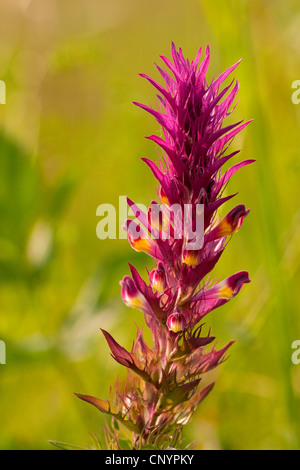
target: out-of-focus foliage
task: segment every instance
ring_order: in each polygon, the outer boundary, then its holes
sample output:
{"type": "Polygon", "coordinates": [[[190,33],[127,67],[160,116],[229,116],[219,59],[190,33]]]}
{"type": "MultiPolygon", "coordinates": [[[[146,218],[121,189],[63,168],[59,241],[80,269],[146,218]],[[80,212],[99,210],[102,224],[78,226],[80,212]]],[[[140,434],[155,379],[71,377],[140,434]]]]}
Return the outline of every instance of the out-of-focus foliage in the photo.
{"type": "Polygon", "coordinates": [[[252,210],[239,233],[231,241],[215,273],[215,277],[225,277],[235,271],[247,269],[252,280],[235,300],[214,313],[208,320],[221,345],[232,339],[236,340],[229,360],[218,370],[216,386],[185,430],[186,441],[196,440],[203,449],[300,448],[300,367],[291,362],[291,343],[300,337],[299,304],[300,216],[298,199],[300,168],[299,139],[300,107],[291,102],[292,82],[300,78],[299,37],[300,10],[297,0],[278,1],[238,0],[137,1],[29,0],[1,0],[0,79],[7,83],[6,105],[0,105],[0,339],[6,342],[8,364],[0,366],[0,449],[47,449],[49,439],[86,446],[90,444],[88,433],[102,435],[104,417],[74,397],[73,391],[107,398],[117,376],[122,380],[122,370],[110,357],[99,327],[109,330],[119,342],[129,347],[136,333],[135,322],[142,327],[141,315],[121,304],[119,280],[128,272],[127,262],[142,268],[151,262],[146,255],[133,253],[126,240],[98,240],[96,236],[96,207],[105,202],[117,205],[119,195],[128,195],[135,201],[148,204],[155,196],[155,181],[139,157],[157,157],[155,146],[142,137],[156,132],[158,124],[130,103],[134,100],[154,105],[156,99],[150,86],[137,75],[141,72],[152,75],[160,54],[169,55],[171,41],[182,47],[186,56],[193,59],[199,47],[209,44],[212,52],[211,77],[244,57],[235,74],[241,85],[235,119],[255,119],[235,143],[244,158],[256,158],[256,163],[232,179],[230,190],[239,193],[235,203],[244,202],[252,210]]]}

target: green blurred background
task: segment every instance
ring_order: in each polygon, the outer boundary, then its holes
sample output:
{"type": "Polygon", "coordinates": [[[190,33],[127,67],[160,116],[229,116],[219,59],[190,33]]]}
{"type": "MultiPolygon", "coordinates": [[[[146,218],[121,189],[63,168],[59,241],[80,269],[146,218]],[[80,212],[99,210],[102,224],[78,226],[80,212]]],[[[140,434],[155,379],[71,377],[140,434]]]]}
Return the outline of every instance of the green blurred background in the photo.
{"type": "Polygon", "coordinates": [[[155,146],[143,137],[160,130],[152,118],[132,104],[134,100],[155,106],[155,91],[137,74],[142,72],[158,78],[154,65],[161,54],[170,56],[170,41],[182,47],[186,57],[193,59],[199,47],[209,44],[211,49],[210,79],[243,57],[234,75],[240,81],[239,103],[232,119],[255,119],[234,142],[233,149],[243,148],[239,158],[254,158],[258,161],[232,178],[229,190],[238,194],[234,200],[252,209],[239,233],[234,236],[214,273],[216,277],[226,277],[239,270],[248,269],[252,280],[235,299],[206,319],[221,345],[232,339],[236,340],[229,359],[210,376],[217,381],[214,390],[202,404],[183,434],[187,440],[198,440],[198,449],[300,449],[300,367],[291,362],[291,343],[300,337],[299,305],[300,217],[299,205],[300,163],[299,145],[300,107],[291,102],[292,82],[300,78],[300,1],[214,0],[125,0],[2,0],[0,6],[0,79],[7,83],[6,105],[0,105],[0,336],[7,346],[7,365],[0,365],[0,449],[51,449],[50,439],[86,446],[90,444],[89,433],[103,434],[104,416],[74,396],[74,391],[108,398],[109,388],[125,372],[112,360],[99,328],[106,328],[125,346],[130,347],[136,332],[135,322],[140,326],[144,323],[140,313],[125,307],[121,301],[119,281],[128,271],[127,263],[132,262],[145,274],[145,266],[151,267],[151,258],[133,251],[126,240],[98,240],[96,236],[96,207],[104,202],[117,205],[119,195],[128,195],[135,201],[147,204],[155,197],[156,182],[139,157],[157,158],[155,146]]]}

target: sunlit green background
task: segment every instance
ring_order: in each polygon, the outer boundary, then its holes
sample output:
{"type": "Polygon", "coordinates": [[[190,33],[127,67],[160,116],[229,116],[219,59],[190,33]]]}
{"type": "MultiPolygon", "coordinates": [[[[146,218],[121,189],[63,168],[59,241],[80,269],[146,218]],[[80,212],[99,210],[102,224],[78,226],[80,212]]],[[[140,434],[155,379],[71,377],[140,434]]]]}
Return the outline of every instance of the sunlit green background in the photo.
{"type": "Polygon", "coordinates": [[[145,274],[145,266],[151,267],[151,258],[133,251],[126,240],[99,240],[96,236],[96,207],[103,202],[117,205],[119,195],[128,195],[136,201],[147,204],[155,197],[156,182],[139,157],[157,158],[155,146],[143,137],[160,130],[152,118],[132,104],[134,100],[155,106],[155,92],[138,74],[143,72],[158,78],[154,65],[162,54],[169,56],[171,40],[182,47],[186,57],[193,59],[199,47],[209,44],[211,49],[210,79],[243,57],[243,61],[234,74],[241,84],[234,120],[255,118],[236,140],[232,148],[243,148],[239,158],[255,158],[258,162],[241,170],[231,181],[229,191],[238,192],[235,203],[243,203],[252,210],[239,233],[232,239],[214,274],[221,278],[243,269],[249,270],[252,283],[244,287],[239,296],[206,318],[221,345],[232,339],[236,339],[229,360],[210,376],[217,381],[214,390],[202,404],[183,434],[188,440],[197,440],[199,449],[300,449],[300,367],[291,363],[292,342],[300,337],[299,299],[300,223],[299,198],[300,178],[300,106],[292,103],[292,82],[300,78],[300,9],[298,0],[201,0],[89,0],[0,0],[0,79],[7,83],[6,105],[0,105],[0,336],[7,346],[7,365],[0,365],[0,449],[49,449],[51,439],[86,446],[90,444],[89,433],[103,434],[104,416],[74,396],[74,391],[107,398],[117,376],[124,377],[123,368],[112,360],[99,328],[108,329],[123,345],[130,347],[136,332],[134,323],[143,324],[141,314],[125,307],[121,301],[119,281],[128,271],[127,263],[132,262],[145,274]]]}

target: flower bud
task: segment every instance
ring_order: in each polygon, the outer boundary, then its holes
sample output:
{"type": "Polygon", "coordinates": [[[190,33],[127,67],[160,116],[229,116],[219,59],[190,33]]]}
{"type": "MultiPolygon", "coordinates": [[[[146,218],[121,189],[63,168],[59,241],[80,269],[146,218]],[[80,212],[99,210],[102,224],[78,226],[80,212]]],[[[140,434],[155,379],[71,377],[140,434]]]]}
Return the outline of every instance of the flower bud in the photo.
{"type": "Polygon", "coordinates": [[[121,282],[120,280],[121,290],[121,295],[124,302],[129,307],[142,309],[145,305],[145,299],[141,293],[138,290],[133,280],[128,276],[124,276],[123,280],[121,282]]]}
{"type": "Polygon", "coordinates": [[[159,291],[163,291],[165,290],[167,286],[166,279],[165,270],[162,263],[159,263],[157,268],[151,271],[149,278],[150,280],[151,286],[155,289],[159,291]]]}
{"type": "Polygon", "coordinates": [[[181,331],[184,330],[184,329],[186,325],[186,321],[183,315],[179,312],[175,312],[168,316],[167,323],[166,323],[169,330],[170,331],[172,331],[176,333],[181,331]]]}

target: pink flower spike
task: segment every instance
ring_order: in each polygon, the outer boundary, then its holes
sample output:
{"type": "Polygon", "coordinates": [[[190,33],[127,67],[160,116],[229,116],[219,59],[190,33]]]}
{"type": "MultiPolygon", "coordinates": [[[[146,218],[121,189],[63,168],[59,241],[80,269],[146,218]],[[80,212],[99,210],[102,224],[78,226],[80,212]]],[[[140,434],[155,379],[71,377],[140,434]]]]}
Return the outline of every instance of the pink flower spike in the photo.
{"type": "Polygon", "coordinates": [[[176,449],[179,445],[182,429],[190,420],[197,407],[213,388],[212,383],[201,389],[199,387],[202,376],[223,363],[233,340],[217,350],[210,330],[204,334],[202,318],[233,299],[250,279],[247,271],[240,271],[219,282],[214,280],[212,272],[228,245],[229,237],[237,233],[249,211],[243,203],[232,207],[231,200],[237,193],[223,195],[232,174],[256,160],[250,159],[236,162],[224,172],[224,164],[238,155],[239,149],[231,152],[229,148],[235,136],[246,128],[250,121],[240,121],[226,124],[226,119],[235,108],[234,102],[240,85],[231,75],[236,69],[240,60],[209,82],[207,76],[211,50],[206,46],[204,56],[200,47],[195,60],[185,59],[182,50],[171,43],[171,59],[162,55],[163,67],[157,66],[161,83],[144,74],[139,74],[154,87],[159,99],[159,110],[134,101],[138,107],[152,115],[160,126],[159,134],[148,137],[159,149],[159,160],[155,162],[147,158],[142,158],[155,177],[160,204],[153,201],[141,211],[128,197],[127,201],[135,218],[126,220],[124,225],[130,246],[136,251],[146,253],[152,258],[152,265],[143,274],[129,263],[131,277],[126,274],[120,282],[122,299],[127,306],[141,310],[152,340],[151,347],[145,341],[143,330],[139,327],[130,352],[123,347],[106,331],[102,330],[113,358],[127,369],[127,380],[122,390],[118,383],[111,393],[111,400],[107,402],[87,395],[77,396],[113,418],[112,426],[105,427],[107,445],[111,450],[122,449],[129,432],[130,440],[124,447],[139,450],[176,449]],[[230,204],[223,217],[219,217],[219,210],[223,204],[230,204]],[[117,420],[127,429],[126,435],[115,424],[117,420]],[[230,75],[229,84],[223,83],[230,75]],[[194,244],[199,238],[202,243],[194,244]]]}

